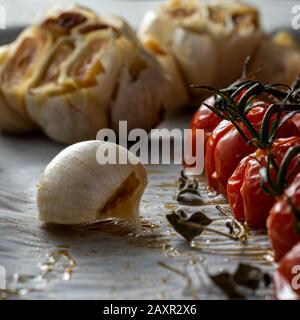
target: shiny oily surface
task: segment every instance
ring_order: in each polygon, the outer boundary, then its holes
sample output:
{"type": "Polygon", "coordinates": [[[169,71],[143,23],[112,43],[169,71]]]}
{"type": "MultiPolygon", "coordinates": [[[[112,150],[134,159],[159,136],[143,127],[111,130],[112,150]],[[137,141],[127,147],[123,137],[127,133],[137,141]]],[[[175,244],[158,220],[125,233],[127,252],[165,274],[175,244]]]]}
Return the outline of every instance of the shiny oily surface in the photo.
{"type": "MultiPolygon", "coordinates": [[[[7,270],[7,290],[1,293],[2,299],[135,299],[139,298],[150,299],[226,299],[223,293],[212,284],[207,276],[208,272],[212,274],[227,270],[234,270],[239,262],[246,262],[260,267],[271,274],[275,266],[273,262],[267,237],[263,234],[250,234],[248,242],[244,244],[213,234],[204,234],[189,245],[168,225],[165,215],[179,206],[175,199],[180,166],[147,166],[149,182],[141,203],[142,231],[140,235],[135,235],[123,224],[109,221],[99,224],[73,228],[55,227],[45,227],[38,221],[35,194],[36,185],[43,170],[47,164],[63,147],[42,137],[32,137],[16,138],[2,135],[0,139],[0,262],[7,270]]],[[[199,178],[199,189],[205,200],[203,206],[191,208],[202,210],[211,217],[219,217],[214,205],[219,204],[225,208],[224,199],[217,197],[207,189],[204,178],[199,178]]],[[[248,297],[252,299],[270,299],[272,295],[272,288],[263,288],[248,297]]],[[[221,231],[225,226],[217,222],[216,227],[221,231]]]]}

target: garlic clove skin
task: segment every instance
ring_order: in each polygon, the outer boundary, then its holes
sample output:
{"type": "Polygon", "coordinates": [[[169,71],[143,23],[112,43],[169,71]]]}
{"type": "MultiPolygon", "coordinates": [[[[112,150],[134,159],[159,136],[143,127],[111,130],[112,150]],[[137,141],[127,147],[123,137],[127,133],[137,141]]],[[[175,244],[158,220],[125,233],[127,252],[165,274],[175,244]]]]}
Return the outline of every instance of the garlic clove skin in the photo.
{"type": "Polygon", "coordinates": [[[180,72],[176,61],[174,57],[171,53],[158,39],[153,37],[148,36],[141,39],[145,47],[157,60],[162,68],[166,83],[165,89],[165,106],[167,114],[171,114],[188,104],[190,100],[189,93],[182,76],[180,72]]]}
{"type": "Polygon", "coordinates": [[[125,39],[119,43],[122,48],[124,58],[123,65],[118,81],[118,85],[109,107],[110,112],[111,128],[118,131],[119,121],[123,120],[127,120],[128,131],[135,128],[141,128],[148,131],[157,125],[162,120],[166,106],[166,94],[165,89],[167,84],[158,61],[141,47],[138,47],[125,39]]]}
{"type": "MultiPolygon", "coordinates": [[[[218,72],[218,53],[219,49],[216,42],[214,40],[209,34],[198,34],[180,27],[178,27],[174,33],[174,40],[172,46],[172,51],[177,53],[175,55],[182,72],[186,83],[191,84],[213,85],[215,77],[218,72]]],[[[192,92],[197,94],[199,90],[192,92]]]]}
{"type": "Polygon", "coordinates": [[[50,223],[66,225],[78,225],[92,223],[110,218],[123,220],[138,229],[140,226],[139,207],[140,201],[147,183],[147,174],[145,168],[134,155],[124,148],[108,142],[95,141],[87,141],[75,144],[66,148],[52,160],[46,168],[37,186],[37,203],[40,220],[46,223],[50,223]],[[99,164],[96,158],[101,156],[105,150],[112,152],[116,151],[123,157],[133,159],[135,164],[99,164]]]}

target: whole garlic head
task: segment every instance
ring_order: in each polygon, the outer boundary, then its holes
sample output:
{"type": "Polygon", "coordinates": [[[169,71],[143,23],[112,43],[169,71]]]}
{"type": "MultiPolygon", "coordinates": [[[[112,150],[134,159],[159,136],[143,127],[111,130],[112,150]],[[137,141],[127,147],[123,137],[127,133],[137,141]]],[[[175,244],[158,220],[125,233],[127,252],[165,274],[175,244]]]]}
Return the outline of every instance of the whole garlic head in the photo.
{"type": "Polygon", "coordinates": [[[300,46],[290,33],[286,32],[278,32],[273,37],[265,36],[264,40],[259,47],[251,62],[250,72],[254,72],[261,66],[263,67],[261,71],[257,76],[258,79],[264,83],[282,83],[291,86],[300,73],[300,46]]]}
{"type": "MultiPolygon", "coordinates": [[[[253,53],[261,38],[261,32],[258,11],[254,8],[236,1],[216,1],[205,4],[192,0],[172,0],[163,4],[155,11],[148,12],[144,18],[139,33],[141,39],[150,36],[155,38],[169,49],[175,57],[187,85],[196,84],[217,87],[225,87],[240,77],[246,57],[253,53]]],[[[194,95],[198,95],[199,91],[193,91],[194,95]]]]}
{"type": "Polygon", "coordinates": [[[134,155],[125,148],[112,143],[96,140],[77,143],[66,148],[53,159],[46,168],[37,186],[37,203],[40,220],[46,223],[50,223],[66,225],[73,225],[93,223],[98,221],[112,218],[122,220],[137,228],[140,227],[139,207],[140,201],[147,183],[147,174],[145,168],[134,155]],[[115,152],[124,159],[131,160],[126,164],[100,164],[99,157],[105,153],[115,152]]]}
{"type": "Polygon", "coordinates": [[[145,49],[130,26],[123,19],[116,17],[103,18],[92,11],[78,6],[69,6],[65,8],[50,10],[40,22],[27,28],[9,47],[0,71],[0,86],[2,94],[0,98],[0,112],[8,106],[15,112],[9,115],[11,120],[2,129],[13,131],[17,125],[9,127],[14,121],[14,113],[31,124],[36,124],[51,138],[61,143],[70,144],[84,140],[94,139],[99,129],[110,127],[115,128],[120,120],[127,120],[129,129],[138,127],[148,130],[154,127],[161,121],[165,108],[176,101],[170,99],[169,80],[164,74],[163,69],[157,59],[145,49]]]}

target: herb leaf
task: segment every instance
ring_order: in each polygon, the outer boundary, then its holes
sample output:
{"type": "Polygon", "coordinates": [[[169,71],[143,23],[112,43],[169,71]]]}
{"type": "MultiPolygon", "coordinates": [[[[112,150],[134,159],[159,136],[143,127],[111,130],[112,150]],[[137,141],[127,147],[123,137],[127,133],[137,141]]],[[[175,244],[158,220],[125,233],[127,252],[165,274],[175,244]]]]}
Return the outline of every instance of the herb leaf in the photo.
{"type": "Polygon", "coordinates": [[[261,270],[257,267],[242,263],[240,263],[237,269],[233,275],[233,280],[239,285],[255,290],[259,287],[260,282],[263,278],[263,274],[261,270]]]}
{"type": "Polygon", "coordinates": [[[258,289],[260,284],[263,283],[266,287],[270,285],[271,280],[269,275],[267,273],[263,273],[261,269],[255,266],[243,263],[240,263],[234,273],[224,272],[217,274],[213,275],[209,275],[210,279],[226,294],[228,298],[233,299],[245,299],[246,297],[244,293],[241,293],[239,287],[242,287],[256,291],[258,289]]]}
{"type": "Polygon", "coordinates": [[[189,243],[196,237],[202,234],[204,230],[203,227],[207,226],[213,222],[213,221],[200,211],[195,212],[189,216],[186,212],[182,210],[174,211],[170,214],[167,214],[166,217],[169,222],[175,230],[177,232],[185,238],[189,243]]]}
{"type": "Polygon", "coordinates": [[[210,275],[210,279],[225,293],[228,298],[233,299],[245,299],[245,296],[242,294],[237,290],[235,282],[233,280],[232,275],[227,272],[223,272],[225,273],[220,273],[216,275],[210,275]]]}

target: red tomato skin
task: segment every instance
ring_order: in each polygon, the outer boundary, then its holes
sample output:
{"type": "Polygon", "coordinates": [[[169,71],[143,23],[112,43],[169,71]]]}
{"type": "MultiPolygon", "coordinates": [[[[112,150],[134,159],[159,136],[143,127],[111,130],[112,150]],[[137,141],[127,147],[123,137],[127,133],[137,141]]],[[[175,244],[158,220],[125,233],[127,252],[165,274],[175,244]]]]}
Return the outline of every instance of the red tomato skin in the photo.
{"type": "MultiPolygon", "coordinates": [[[[296,288],[292,286],[294,280],[295,282],[295,276],[297,275],[293,270],[294,266],[300,265],[300,241],[284,256],[280,262],[279,266],[275,273],[274,278],[274,282],[275,298],[279,300],[300,300],[300,288],[296,288]]],[[[299,279],[296,283],[299,284],[299,279]]]]}
{"type": "Polygon", "coordinates": [[[213,188],[217,190],[218,183],[217,182],[213,175],[215,171],[215,151],[219,141],[222,137],[224,135],[230,130],[234,130],[233,126],[229,121],[225,120],[223,120],[215,129],[207,140],[205,150],[205,172],[208,182],[209,187],[213,188]]]}
{"type": "MultiPolygon", "coordinates": [[[[205,159],[205,173],[207,177],[209,186],[220,193],[226,194],[226,190],[227,182],[230,177],[241,160],[246,156],[255,151],[255,147],[250,146],[241,136],[230,121],[223,120],[212,133],[206,142],[205,159]]],[[[265,108],[261,107],[254,107],[249,113],[247,119],[254,125],[261,121],[265,112],[265,108]]]]}
{"type": "Polygon", "coordinates": [[[299,113],[295,115],[294,115],[292,119],[292,120],[298,129],[300,133],[300,115],[299,113]]]}
{"type": "Polygon", "coordinates": [[[291,185],[287,188],[283,195],[281,195],[276,203],[272,208],[270,212],[267,222],[268,234],[272,247],[274,251],[274,259],[278,261],[298,242],[300,241],[300,234],[297,233],[295,229],[295,220],[293,212],[288,200],[288,197],[290,197],[295,205],[299,207],[300,205],[300,173],[295,178],[291,185]]]}
{"type": "MultiPolygon", "coordinates": [[[[220,193],[226,194],[227,183],[229,179],[242,159],[255,151],[254,147],[249,145],[241,136],[232,124],[224,119],[215,129],[207,140],[205,158],[205,171],[208,181],[209,186],[213,188],[220,193]]],[[[256,106],[248,113],[247,118],[256,130],[260,129],[262,120],[266,110],[265,106],[256,106]]],[[[277,132],[277,138],[282,138],[286,137],[299,136],[300,132],[292,121],[288,119],[277,132]]],[[[244,132],[247,132],[244,128],[244,132]]]]}
{"type": "Polygon", "coordinates": [[[255,151],[254,147],[247,144],[241,136],[237,133],[236,129],[232,125],[231,130],[228,130],[226,134],[219,139],[218,144],[215,149],[214,158],[215,156],[215,170],[212,176],[215,181],[216,189],[219,193],[226,194],[226,188],[229,178],[232,174],[239,163],[244,157],[255,151]]]}
{"type": "Polygon", "coordinates": [[[238,166],[228,181],[227,188],[227,195],[228,201],[236,218],[242,222],[246,222],[249,227],[257,230],[266,229],[266,220],[270,210],[275,202],[275,199],[263,192],[260,187],[260,183],[261,179],[259,171],[261,166],[260,164],[265,156],[257,156],[257,154],[251,154],[243,159],[238,166]]]}
{"type": "Polygon", "coordinates": [[[227,185],[227,195],[228,201],[235,216],[239,221],[244,223],[245,222],[245,218],[244,209],[243,199],[240,192],[237,191],[242,189],[243,181],[243,176],[244,178],[246,168],[248,164],[248,157],[244,157],[246,158],[242,159],[238,167],[234,172],[230,178],[227,185]]]}
{"type": "MultiPolygon", "coordinates": [[[[218,125],[218,124],[223,120],[219,117],[207,107],[203,104],[199,107],[199,108],[194,115],[190,124],[190,128],[192,131],[192,152],[194,156],[196,152],[196,139],[198,138],[196,129],[200,129],[204,130],[204,146],[206,146],[206,143],[209,137],[213,131],[218,125]]],[[[216,99],[215,96],[212,96],[206,100],[205,103],[209,105],[214,105],[216,99]]],[[[194,165],[188,165],[187,163],[184,164],[185,168],[194,167],[194,165]]]]}
{"type": "Polygon", "coordinates": [[[245,220],[248,226],[252,229],[258,230],[262,229],[266,229],[266,221],[270,210],[275,202],[275,199],[263,192],[260,186],[261,180],[260,171],[260,166],[256,159],[250,156],[245,172],[244,177],[243,184],[240,190],[241,197],[243,200],[243,206],[244,210],[245,220]]]}
{"type": "MultiPolygon", "coordinates": [[[[202,104],[196,112],[193,117],[190,126],[191,129],[201,129],[205,130],[205,133],[206,139],[222,120],[221,118],[216,115],[216,114],[203,104],[202,104]]],[[[214,105],[216,99],[213,95],[212,97],[209,98],[204,102],[208,105],[214,105]]]]}
{"type": "MultiPolygon", "coordinates": [[[[225,194],[228,180],[241,160],[246,156],[254,152],[255,151],[255,147],[249,145],[241,136],[232,123],[226,120],[223,120],[212,133],[206,143],[205,164],[205,171],[208,181],[209,186],[219,192],[225,194]]],[[[248,120],[255,126],[260,123],[265,112],[265,108],[259,106],[252,109],[247,116],[248,120]]]]}
{"type": "MultiPolygon", "coordinates": [[[[227,188],[227,195],[228,201],[236,218],[242,222],[246,222],[249,227],[257,230],[266,229],[266,222],[272,207],[275,203],[275,199],[267,194],[260,188],[261,178],[259,169],[266,164],[266,156],[267,152],[264,150],[257,150],[256,152],[244,158],[240,163],[228,181],[227,188]]],[[[300,138],[296,137],[292,137],[288,138],[282,138],[275,141],[272,148],[272,152],[278,165],[287,151],[291,147],[300,144],[300,138]]]]}

